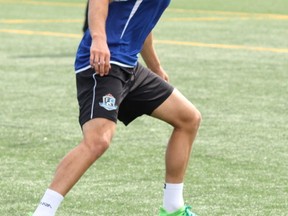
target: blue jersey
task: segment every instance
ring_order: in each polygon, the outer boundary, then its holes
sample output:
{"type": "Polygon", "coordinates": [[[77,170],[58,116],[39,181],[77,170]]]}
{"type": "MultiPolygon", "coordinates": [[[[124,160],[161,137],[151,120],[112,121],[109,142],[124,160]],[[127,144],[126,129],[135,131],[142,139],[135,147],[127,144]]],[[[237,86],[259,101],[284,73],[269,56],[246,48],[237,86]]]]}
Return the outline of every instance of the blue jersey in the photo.
{"type": "MultiPolygon", "coordinates": [[[[110,51],[110,64],[114,64],[126,67],[133,67],[137,64],[138,56],[142,49],[145,40],[154,27],[169,4],[171,0],[114,0],[109,6],[108,16],[106,22],[107,43],[110,51]]],[[[84,71],[90,67],[90,48],[92,39],[88,28],[81,41],[76,55],[75,68],[76,73],[84,71]]]]}

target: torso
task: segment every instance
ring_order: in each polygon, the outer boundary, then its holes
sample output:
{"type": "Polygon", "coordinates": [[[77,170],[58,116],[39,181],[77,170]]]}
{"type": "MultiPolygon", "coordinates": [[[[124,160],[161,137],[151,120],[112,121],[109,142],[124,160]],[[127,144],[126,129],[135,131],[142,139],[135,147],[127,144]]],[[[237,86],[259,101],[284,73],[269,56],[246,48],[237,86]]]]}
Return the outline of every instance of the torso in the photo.
{"type": "MultiPolygon", "coordinates": [[[[111,58],[110,63],[126,67],[134,67],[137,63],[138,55],[141,51],[144,42],[149,33],[150,33],[169,4],[171,0],[115,0],[109,6],[109,11],[106,23],[107,42],[110,50],[111,58]]],[[[75,71],[80,73],[82,68],[89,67],[89,63],[91,40],[89,29],[87,30],[79,46],[76,57],[75,66],[75,71]]]]}

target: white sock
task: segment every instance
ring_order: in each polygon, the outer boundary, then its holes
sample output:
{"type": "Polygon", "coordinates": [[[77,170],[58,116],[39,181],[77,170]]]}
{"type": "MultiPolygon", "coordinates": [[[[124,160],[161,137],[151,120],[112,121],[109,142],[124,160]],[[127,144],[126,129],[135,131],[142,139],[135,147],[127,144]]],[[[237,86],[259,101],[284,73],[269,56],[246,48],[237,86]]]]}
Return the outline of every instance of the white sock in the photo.
{"type": "Polygon", "coordinates": [[[169,213],[175,212],[184,206],[183,191],[183,183],[175,184],[166,183],[165,185],[164,183],[164,189],[163,204],[163,208],[169,213]]]}
{"type": "Polygon", "coordinates": [[[54,216],[57,210],[61,203],[64,198],[62,195],[57,192],[50,189],[47,189],[38,206],[36,210],[33,215],[34,216],[54,216]]]}

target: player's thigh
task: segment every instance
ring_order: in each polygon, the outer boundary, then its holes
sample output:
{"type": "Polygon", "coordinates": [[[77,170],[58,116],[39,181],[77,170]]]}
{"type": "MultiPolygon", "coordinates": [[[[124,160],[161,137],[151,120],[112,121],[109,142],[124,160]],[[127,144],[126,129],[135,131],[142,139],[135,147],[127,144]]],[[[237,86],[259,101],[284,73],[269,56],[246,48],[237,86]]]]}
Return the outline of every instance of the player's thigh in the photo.
{"type": "Polygon", "coordinates": [[[183,123],[187,123],[195,121],[199,121],[201,117],[200,113],[194,105],[176,89],[174,89],[171,95],[158,107],[152,112],[151,116],[157,118],[177,127],[182,127],[183,123]]]}

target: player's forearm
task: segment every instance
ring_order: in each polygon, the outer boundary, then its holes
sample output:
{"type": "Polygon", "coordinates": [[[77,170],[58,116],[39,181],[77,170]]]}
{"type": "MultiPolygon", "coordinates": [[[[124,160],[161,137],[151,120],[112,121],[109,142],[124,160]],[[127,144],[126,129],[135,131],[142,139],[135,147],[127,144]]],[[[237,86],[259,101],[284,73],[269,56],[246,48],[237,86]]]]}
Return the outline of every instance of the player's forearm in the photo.
{"type": "Polygon", "coordinates": [[[153,43],[153,38],[152,31],[147,37],[144,43],[143,48],[141,52],[141,55],[147,66],[149,68],[153,71],[156,72],[160,69],[161,66],[160,61],[155,50],[153,43]]]}
{"type": "Polygon", "coordinates": [[[108,14],[109,0],[90,0],[89,3],[89,11],[88,16],[89,28],[91,36],[93,39],[100,38],[104,40],[106,40],[106,28],[105,30],[106,23],[106,19],[108,14]]]}
{"type": "Polygon", "coordinates": [[[110,68],[110,51],[107,43],[106,30],[106,21],[108,14],[109,0],[89,0],[89,28],[92,39],[90,50],[90,63],[91,67],[95,69],[96,74],[103,76],[108,75],[110,68]]]}

